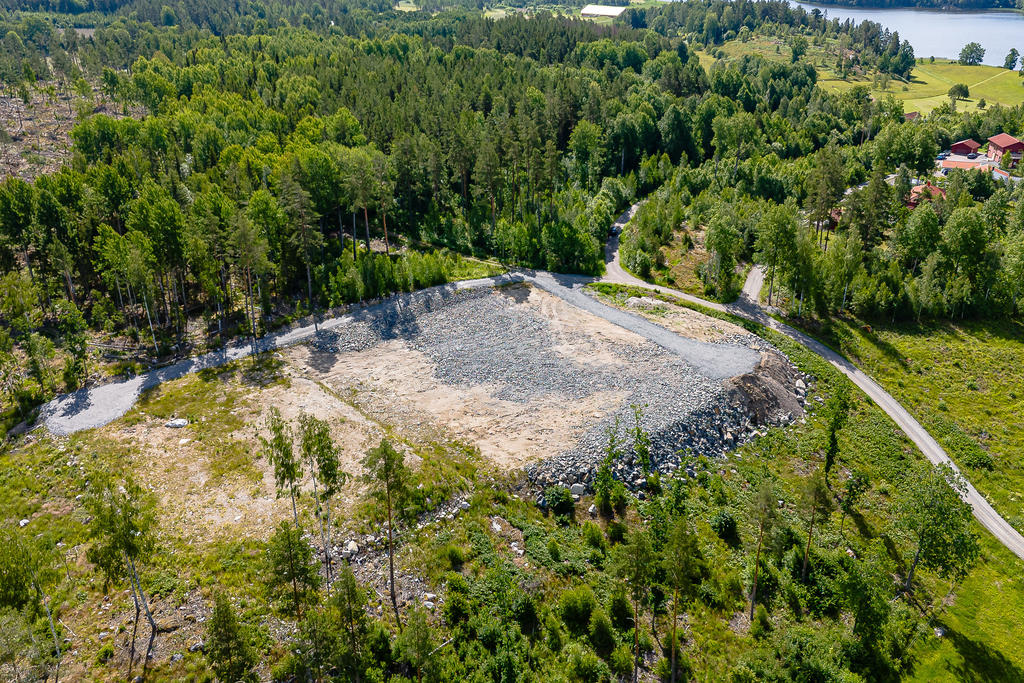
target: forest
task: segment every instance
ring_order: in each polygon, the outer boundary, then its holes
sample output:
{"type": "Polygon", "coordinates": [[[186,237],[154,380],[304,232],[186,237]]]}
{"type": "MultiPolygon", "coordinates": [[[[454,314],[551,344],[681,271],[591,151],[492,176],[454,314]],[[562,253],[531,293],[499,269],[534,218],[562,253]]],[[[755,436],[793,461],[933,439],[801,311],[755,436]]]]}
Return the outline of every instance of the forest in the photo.
{"type": "MultiPolygon", "coordinates": [[[[508,267],[599,275],[611,224],[628,205],[644,201],[622,238],[622,264],[642,278],[664,266],[665,247],[690,226],[704,227],[710,259],[700,273],[708,293],[724,301],[737,296],[744,262],[765,267],[769,301],[796,318],[852,312],[864,320],[1020,319],[1024,310],[1024,192],[975,172],[952,172],[941,197],[907,208],[912,192],[953,140],[1024,133],[1024,106],[958,114],[951,102],[920,121],[908,121],[895,98],[871,99],[865,86],[827,94],[799,50],[808,40],[833,41],[844,63],[906,79],[917,62],[909,44],[877,24],[830,21],[781,2],[699,0],[629,10],[611,25],[540,12],[490,20],[476,7],[403,13],[381,3],[88,2],[3,0],[0,78],[5,97],[23,100],[45,88],[76,103],[70,157],[57,171],[0,181],[0,404],[6,428],[27,420],[51,397],[175,358],[256,337],[305,316],[508,267]],[[778,37],[793,57],[701,61],[700,52],[758,31],[778,37]],[[133,351],[132,362],[103,363],[94,345],[115,343],[133,351]]],[[[201,649],[154,665],[156,678],[212,680],[400,680],[684,680],[699,676],[735,680],[898,680],[914,673],[914,651],[985,548],[946,474],[923,467],[883,414],[826,364],[759,329],[817,380],[820,404],[797,434],[774,430],[730,471],[705,462],[693,477],[648,475],[642,498],[611,477],[611,463],[643,454],[646,436],[638,424],[628,445],[610,437],[589,520],[564,486],[549,487],[540,506],[511,494],[502,478],[433,469],[475,487],[472,508],[432,541],[412,532],[443,485],[410,468],[386,438],[364,454],[364,508],[392,561],[391,595],[368,592],[346,563],[322,566],[333,500],[346,478],[325,427],[307,416],[293,425],[272,414],[260,449],[294,514],[267,537],[199,558],[162,537],[154,496],[87,437],[70,441],[98,469],[64,482],[89,520],[65,523],[88,548],[90,597],[115,585],[132,595],[136,625],[161,638],[146,599],[185,590],[171,578],[181,557],[212,605],[201,649]],[[398,608],[393,560],[404,543],[446,593],[443,608],[398,608]],[[486,507],[521,532],[531,572],[496,551],[486,507]],[[314,481],[312,512],[295,507],[304,470],[314,481]],[[744,623],[742,638],[729,631],[733,615],[744,623]]],[[[0,543],[0,664],[47,678],[65,655],[59,618],[85,579],[58,563],[55,537],[10,530],[0,543]]],[[[4,507],[60,470],[64,452],[37,447],[16,454],[42,475],[4,473],[4,507]]],[[[104,676],[123,675],[111,641],[89,653],[89,665],[104,676]]],[[[146,654],[131,651],[128,668],[149,666],[146,654]]]]}

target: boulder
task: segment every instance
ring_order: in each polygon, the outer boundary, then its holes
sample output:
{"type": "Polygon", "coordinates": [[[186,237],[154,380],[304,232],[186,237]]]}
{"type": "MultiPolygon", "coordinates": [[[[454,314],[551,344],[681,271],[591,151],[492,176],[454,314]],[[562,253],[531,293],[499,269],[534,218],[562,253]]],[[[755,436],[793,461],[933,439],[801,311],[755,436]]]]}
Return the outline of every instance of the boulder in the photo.
{"type": "Polygon", "coordinates": [[[581,496],[585,494],[586,490],[585,486],[580,483],[574,483],[570,489],[570,493],[575,496],[581,496]]]}
{"type": "Polygon", "coordinates": [[[188,421],[184,418],[175,418],[168,421],[165,425],[165,427],[175,429],[186,427],[188,425],[188,421]]]}
{"type": "Polygon", "coordinates": [[[359,551],[359,545],[353,540],[351,540],[346,543],[345,550],[351,555],[356,555],[359,551]]]}

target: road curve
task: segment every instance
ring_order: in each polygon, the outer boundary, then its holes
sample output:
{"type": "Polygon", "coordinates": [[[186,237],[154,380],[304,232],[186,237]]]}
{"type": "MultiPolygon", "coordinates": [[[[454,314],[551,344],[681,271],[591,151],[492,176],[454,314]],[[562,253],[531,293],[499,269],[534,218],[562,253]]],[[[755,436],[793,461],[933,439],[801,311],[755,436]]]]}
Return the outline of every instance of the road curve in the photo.
{"type": "MultiPolygon", "coordinates": [[[[582,286],[593,281],[592,277],[555,274],[542,271],[516,271],[495,277],[451,283],[392,297],[382,302],[320,323],[319,331],[341,330],[348,324],[404,308],[414,301],[448,296],[460,290],[489,288],[517,282],[527,282],[560,298],[572,305],[637,334],[677,355],[711,380],[720,380],[751,372],[759,361],[759,353],[745,345],[713,344],[680,336],[639,316],[605,304],[583,293],[582,286]]],[[[124,415],[135,403],[143,391],[170,380],[247,357],[254,349],[246,342],[238,342],[217,351],[198,356],[121,381],[84,389],[56,398],[41,408],[39,421],[55,434],[64,435],[104,425],[124,415]]],[[[306,341],[318,334],[312,324],[268,335],[256,341],[256,352],[264,352],[306,341]]]]}
{"type": "MultiPolygon", "coordinates": [[[[878,384],[848,360],[822,343],[768,315],[760,305],[758,298],[764,274],[759,267],[751,268],[738,302],[727,305],[709,301],[677,290],[653,285],[633,276],[622,267],[619,258],[619,235],[640,204],[635,204],[615,221],[605,252],[606,273],[599,281],[629,285],[662,292],[695,304],[758,322],[787,336],[816,353],[845,375],[883,409],[932,463],[949,465],[955,472],[959,470],[939,444],[906,409],[878,384]]],[[[410,297],[425,296],[438,292],[499,286],[515,282],[529,282],[579,307],[629,329],[678,354],[712,378],[728,377],[748,370],[756,360],[746,349],[717,344],[710,353],[707,345],[672,334],[640,317],[607,306],[581,293],[580,288],[596,278],[537,272],[519,271],[495,277],[453,283],[398,297],[353,313],[324,321],[318,328],[327,331],[342,327],[352,320],[374,314],[383,306],[402,306],[410,297]]],[[[39,420],[53,433],[63,435],[106,424],[123,415],[131,408],[143,391],[164,382],[248,356],[253,350],[248,343],[233,345],[122,381],[78,391],[55,398],[41,409],[39,420]]],[[[977,520],[1019,558],[1024,559],[1024,537],[1006,522],[965,478],[964,500],[970,505],[977,520]]],[[[313,324],[265,336],[256,342],[256,351],[263,352],[305,341],[316,334],[313,324]]]]}
{"type": "MultiPolygon", "coordinates": [[[[606,248],[606,272],[603,281],[652,289],[719,311],[725,312],[760,323],[787,336],[820,356],[845,375],[883,410],[934,465],[947,465],[956,472],[961,473],[942,447],[902,405],[876,382],[850,361],[832,349],[800,331],[769,316],[760,305],[759,296],[764,280],[763,270],[757,265],[752,268],[746,280],[740,297],[736,302],[726,305],[705,300],[683,292],[650,284],[630,274],[621,266],[618,250],[621,230],[635,212],[638,205],[634,205],[616,221],[612,236],[606,248]]],[[[1024,559],[1024,537],[1003,518],[970,482],[963,478],[965,484],[962,499],[971,506],[975,518],[1005,546],[1019,558],[1024,559]]]]}

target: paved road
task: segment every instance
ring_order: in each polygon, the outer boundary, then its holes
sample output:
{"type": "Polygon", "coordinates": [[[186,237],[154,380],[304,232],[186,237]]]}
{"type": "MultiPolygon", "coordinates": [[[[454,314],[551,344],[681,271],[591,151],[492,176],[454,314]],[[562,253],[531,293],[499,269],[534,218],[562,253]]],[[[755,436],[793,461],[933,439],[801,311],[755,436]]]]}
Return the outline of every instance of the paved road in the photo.
{"type": "MultiPolygon", "coordinates": [[[[654,286],[635,277],[621,267],[618,251],[619,234],[617,230],[606,248],[606,270],[605,281],[659,290],[687,301],[756,321],[787,336],[816,353],[845,375],[887,413],[890,417],[934,465],[949,465],[955,472],[959,470],[941,446],[905,408],[876,382],[843,356],[816,340],[768,315],[760,304],[759,297],[764,281],[764,271],[758,266],[753,267],[747,277],[740,298],[734,303],[727,305],[707,301],[680,291],[654,286]]],[[[975,518],[1012,552],[1024,560],[1024,537],[998,514],[987,500],[965,479],[966,487],[962,497],[971,507],[975,518]]],[[[616,225],[621,227],[635,213],[636,205],[617,220],[616,225]]]]}

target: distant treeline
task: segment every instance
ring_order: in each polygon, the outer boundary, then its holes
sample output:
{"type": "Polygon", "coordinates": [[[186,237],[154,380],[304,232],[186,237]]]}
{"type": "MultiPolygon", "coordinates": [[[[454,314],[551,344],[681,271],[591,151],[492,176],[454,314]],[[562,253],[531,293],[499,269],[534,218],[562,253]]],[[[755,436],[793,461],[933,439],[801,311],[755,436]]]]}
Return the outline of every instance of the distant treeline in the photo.
{"type": "Polygon", "coordinates": [[[969,10],[1022,7],[1019,0],[815,0],[815,4],[828,5],[844,7],[890,8],[910,7],[940,9],[969,10]]]}

